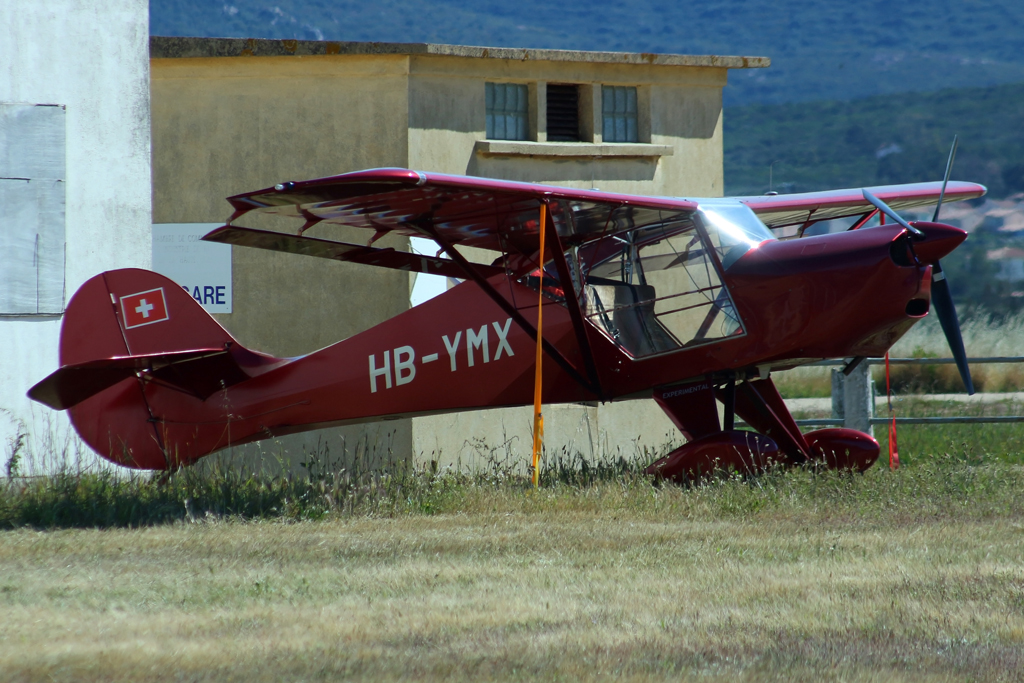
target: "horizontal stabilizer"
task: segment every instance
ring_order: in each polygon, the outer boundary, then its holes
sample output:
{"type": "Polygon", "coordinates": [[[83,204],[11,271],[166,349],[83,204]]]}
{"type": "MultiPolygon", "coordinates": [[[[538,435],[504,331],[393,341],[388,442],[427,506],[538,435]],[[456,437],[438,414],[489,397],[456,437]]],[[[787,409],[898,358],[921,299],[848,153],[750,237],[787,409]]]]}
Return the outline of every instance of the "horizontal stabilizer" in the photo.
{"type": "Polygon", "coordinates": [[[229,350],[222,348],[204,348],[177,352],[116,357],[63,366],[31,388],[27,394],[30,398],[57,410],[65,410],[128,378],[139,377],[145,381],[158,381],[204,400],[217,391],[250,378],[229,350]]]}
{"type": "MultiPolygon", "coordinates": [[[[207,241],[258,248],[376,266],[392,269],[464,279],[468,274],[452,260],[399,251],[392,248],[379,248],[262,230],[227,225],[216,229],[202,238],[207,241]]],[[[474,264],[478,271],[485,277],[503,273],[502,269],[488,265],[474,264]]]]}

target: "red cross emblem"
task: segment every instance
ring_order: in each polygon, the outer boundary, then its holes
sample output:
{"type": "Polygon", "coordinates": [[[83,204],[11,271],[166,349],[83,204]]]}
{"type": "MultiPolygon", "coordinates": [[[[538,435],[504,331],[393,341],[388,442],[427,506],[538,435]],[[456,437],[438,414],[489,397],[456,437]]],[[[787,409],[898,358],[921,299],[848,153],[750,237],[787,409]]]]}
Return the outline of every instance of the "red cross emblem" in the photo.
{"type": "Polygon", "coordinates": [[[125,329],[129,329],[167,320],[169,319],[163,288],[158,288],[122,297],[120,300],[125,329]]]}

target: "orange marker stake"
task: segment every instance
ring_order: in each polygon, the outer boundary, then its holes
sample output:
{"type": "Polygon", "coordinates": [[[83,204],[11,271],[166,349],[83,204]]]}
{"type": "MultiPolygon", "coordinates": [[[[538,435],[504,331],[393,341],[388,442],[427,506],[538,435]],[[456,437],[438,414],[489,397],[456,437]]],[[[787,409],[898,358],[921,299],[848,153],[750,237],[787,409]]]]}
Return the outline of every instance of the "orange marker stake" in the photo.
{"type": "Polygon", "coordinates": [[[543,294],[545,233],[547,216],[546,203],[541,202],[540,209],[539,282],[538,280],[539,299],[537,313],[537,332],[535,366],[534,419],[534,432],[532,462],[533,470],[532,474],[533,484],[536,489],[539,484],[539,471],[540,459],[543,443],[543,417],[541,409],[542,375],[542,312],[544,300],[543,294]]]}
{"type": "Polygon", "coordinates": [[[895,416],[892,405],[892,397],[890,377],[890,373],[889,352],[887,351],[885,356],[886,364],[886,376],[887,398],[889,412],[890,416],[889,433],[889,464],[891,469],[899,469],[899,459],[895,416]]]}

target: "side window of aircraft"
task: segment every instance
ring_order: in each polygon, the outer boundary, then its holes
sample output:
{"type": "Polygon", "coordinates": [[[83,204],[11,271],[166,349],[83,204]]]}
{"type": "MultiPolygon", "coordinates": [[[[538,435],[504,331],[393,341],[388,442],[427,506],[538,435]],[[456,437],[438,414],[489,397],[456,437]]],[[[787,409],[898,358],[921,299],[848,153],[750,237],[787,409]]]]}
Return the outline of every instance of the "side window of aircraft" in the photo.
{"type": "Polygon", "coordinates": [[[709,249],[719,247],[711,244],[690,216],[678,220],[617,235],[618,247],[612,254],[584,271],[586,282],[585,313],[589,320],[633,357],[640,358],[744,334],[744,329],[709,249]]]}

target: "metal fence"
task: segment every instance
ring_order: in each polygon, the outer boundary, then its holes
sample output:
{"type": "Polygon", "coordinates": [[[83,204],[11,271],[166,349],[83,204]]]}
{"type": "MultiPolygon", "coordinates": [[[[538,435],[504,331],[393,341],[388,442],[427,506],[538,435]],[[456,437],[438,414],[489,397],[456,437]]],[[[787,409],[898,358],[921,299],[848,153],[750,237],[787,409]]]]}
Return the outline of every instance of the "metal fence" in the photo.
{"type": "MultiPolygon", "coordinates": [[[[891,417],[874,417],[875,394],[868,366],[885,364],[885,358],[868,358],[851,372],[848,376],[837,370],[832,371],[832,418],[827,418],[795,420],[797,424],[803,426],[843,426],[866,432],[875,424],[890,424],[891,417]]],[[[896,417],[896,424],[960,424],[983,423],[1015,423],[1024,422],[1024,416],[960,416],[956,417],[896,417]]],[[[953,358],[889,358],[890,365],[931,365],[956,364],[953,358]]],[[[1024,357],[1006,356],[968,358],[968,364],[1023,363],[1024,357]]],[[[845,366],[844,360],[826,360],[810,364],[818,366],[845,366]]]]}

